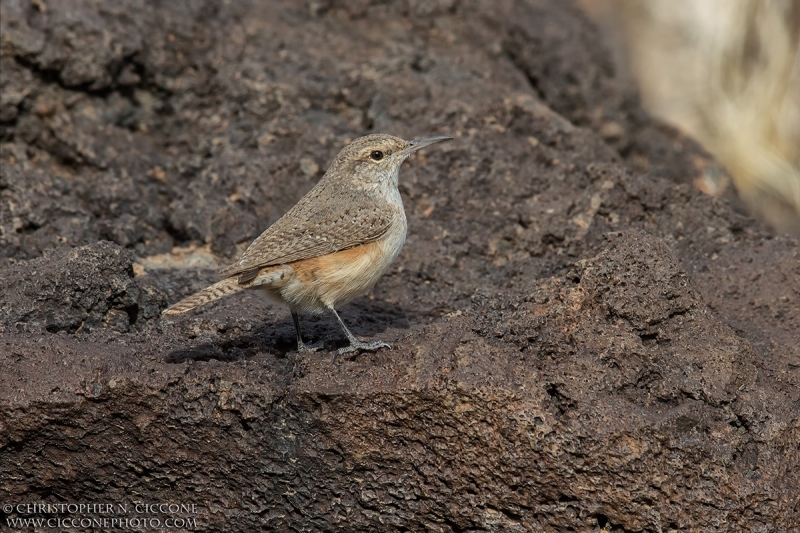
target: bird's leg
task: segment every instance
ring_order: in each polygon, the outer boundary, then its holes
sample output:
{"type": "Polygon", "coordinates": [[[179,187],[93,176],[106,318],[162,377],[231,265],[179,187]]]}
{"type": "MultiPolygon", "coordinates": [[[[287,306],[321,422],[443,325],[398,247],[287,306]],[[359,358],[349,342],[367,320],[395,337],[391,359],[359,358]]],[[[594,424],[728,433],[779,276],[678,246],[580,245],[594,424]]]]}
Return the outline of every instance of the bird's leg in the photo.
{"type": "Polygon", "coordinates": [[[376,351],[381,348],[387,348],[391,349],[390,345],[382,341],[377,340],[370,342],[362,342],[351,333],[337,313],[333,306],[329,306],[330,311],[333,313],[347,337],[351,345],[339,349],[334,353],[333,362],[335,362],[338,356],[353,352],[360,350],[371,351],[376,351]]]}
{"type": "Polygon", "coordinates": [[[300,328],[298,315],[296,311],[292,310],[291,313],[296,330],[297,335],[297,339],[298,353],[307,352],[314,352],[324,347],[324,342],[320,341],[311,345],[305,345],[303,341],[300,328]]]}

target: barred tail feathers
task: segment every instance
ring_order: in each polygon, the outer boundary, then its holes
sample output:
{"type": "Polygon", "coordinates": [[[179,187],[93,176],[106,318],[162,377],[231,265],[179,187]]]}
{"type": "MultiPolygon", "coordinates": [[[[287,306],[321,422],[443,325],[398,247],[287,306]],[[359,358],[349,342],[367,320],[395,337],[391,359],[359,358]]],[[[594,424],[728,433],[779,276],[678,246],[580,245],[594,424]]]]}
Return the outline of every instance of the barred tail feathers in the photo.
{"type": "Polygon", "coordinates": [[[238,292],[244,289],[238,282],[236,277],[227,278],[196,293],[180,301],[162,312],[163,315],[175,315],[182,314],[203,305],[238,292]]]}

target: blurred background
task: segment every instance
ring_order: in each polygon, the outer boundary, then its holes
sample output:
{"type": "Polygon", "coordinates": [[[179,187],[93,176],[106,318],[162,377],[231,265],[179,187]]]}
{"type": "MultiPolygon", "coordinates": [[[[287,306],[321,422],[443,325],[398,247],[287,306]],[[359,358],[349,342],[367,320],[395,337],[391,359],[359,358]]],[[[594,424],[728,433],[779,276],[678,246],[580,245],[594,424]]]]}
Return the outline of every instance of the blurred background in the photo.
{"type": "MultiPolygon", "coordinates": [[[[619,73],[635,82],[640,91],[644,106],[652,113],[695,138],[727,168],[739,194],[752,210],[780,232],[800,233],[800,0],[581,0],[582,6],[599,25],[612,51],[619,73]]],[[[694,183],[704,192],[717,196],[724,194],[730,185],[727,177],[710,169],[694,183]]]]}

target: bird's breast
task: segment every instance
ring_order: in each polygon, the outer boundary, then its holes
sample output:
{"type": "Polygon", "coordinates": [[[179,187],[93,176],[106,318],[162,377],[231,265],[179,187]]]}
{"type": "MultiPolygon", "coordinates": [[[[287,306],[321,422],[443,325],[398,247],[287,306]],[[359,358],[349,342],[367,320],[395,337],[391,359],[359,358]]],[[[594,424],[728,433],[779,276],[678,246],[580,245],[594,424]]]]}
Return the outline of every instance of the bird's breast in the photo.
{"type": "Polygon", "coordinates": [[[404,213],[400,210],[396,215],[388,231],[379,239],[341,251],[295,262],[289,264],[294,273],[293,280],[280,290],[281,295],[288,303],[296,308],[311,311],[320,309],[320,304],[336,306],[341,305],[370,290],[378,280],[386,271],[402,249],[406,237],[407,223],[404,213]]]}

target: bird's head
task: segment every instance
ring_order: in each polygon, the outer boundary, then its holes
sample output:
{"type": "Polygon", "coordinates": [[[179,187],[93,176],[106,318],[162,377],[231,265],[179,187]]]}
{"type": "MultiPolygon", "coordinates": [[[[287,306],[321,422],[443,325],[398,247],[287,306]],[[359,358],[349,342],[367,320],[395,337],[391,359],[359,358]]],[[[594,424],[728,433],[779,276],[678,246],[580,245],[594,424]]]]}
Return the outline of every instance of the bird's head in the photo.
{"type": "Polygon", "coordinates": [[[334,170],[338,173],[342,173],[355,182],[365,186],[387,184],[397,185],[399,169],[401,165],[413,152],[430,145],[453,138],[446,136],[430,137],[407,141],[397,137],[385,134],[373,134],[356,139],[341,150],[330,167],[328,173],[334,170]]]}

